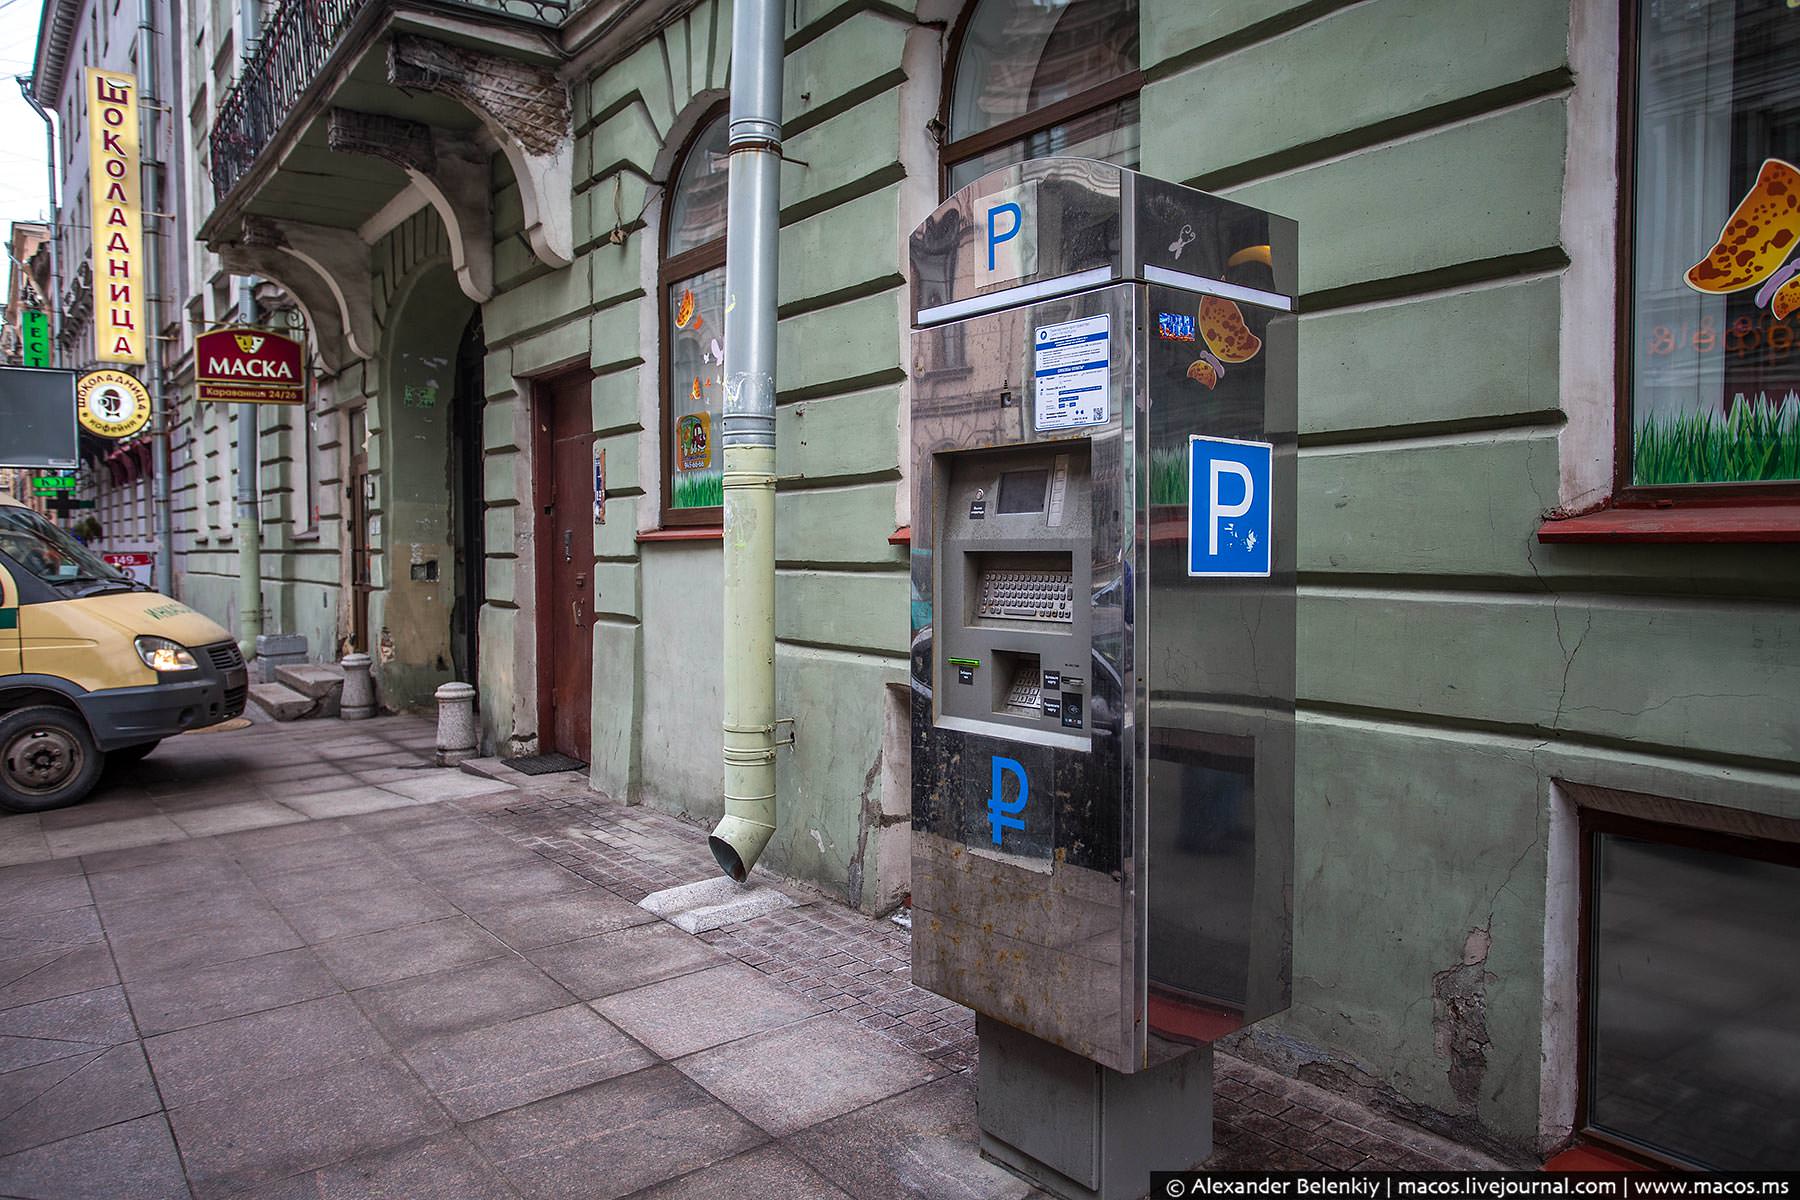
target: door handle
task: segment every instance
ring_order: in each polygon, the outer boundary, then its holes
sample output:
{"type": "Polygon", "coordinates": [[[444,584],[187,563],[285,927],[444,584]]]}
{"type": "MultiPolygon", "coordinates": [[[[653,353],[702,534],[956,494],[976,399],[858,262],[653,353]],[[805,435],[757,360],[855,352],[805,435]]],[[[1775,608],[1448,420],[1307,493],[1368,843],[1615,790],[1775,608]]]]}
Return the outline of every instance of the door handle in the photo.
{"type": "Polygon", "coordinates": [[[565,557],[565,561],[572,561],[572,530],[566,529],[563,532],[563,546],[565,557]]]}
{"type": "Polygon", "coordinates": [[[582,600],[576,599],[571,602],[572,614],[574,626],[577,628],[583,627],[584,621],[584,608],[582,600]]]}

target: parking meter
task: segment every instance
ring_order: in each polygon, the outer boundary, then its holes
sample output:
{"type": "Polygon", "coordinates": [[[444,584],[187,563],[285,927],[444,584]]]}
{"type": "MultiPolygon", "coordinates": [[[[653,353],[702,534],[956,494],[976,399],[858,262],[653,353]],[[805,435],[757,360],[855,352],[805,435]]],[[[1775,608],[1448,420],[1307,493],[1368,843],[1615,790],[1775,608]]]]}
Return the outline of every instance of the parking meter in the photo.
{"type": "Polygon", "coordinates": [[[1047,157],[986,174],[942,203],[911,235],[913,980],[978,1012],[983,1153],[1067,1196],[1139,1196],[1152,1169],[1184,1169],[1210,1154],[1211,1042],[1288,1006],[1292,918],[1297,226],[1287,219],[1094,160],[1047,157]]]}

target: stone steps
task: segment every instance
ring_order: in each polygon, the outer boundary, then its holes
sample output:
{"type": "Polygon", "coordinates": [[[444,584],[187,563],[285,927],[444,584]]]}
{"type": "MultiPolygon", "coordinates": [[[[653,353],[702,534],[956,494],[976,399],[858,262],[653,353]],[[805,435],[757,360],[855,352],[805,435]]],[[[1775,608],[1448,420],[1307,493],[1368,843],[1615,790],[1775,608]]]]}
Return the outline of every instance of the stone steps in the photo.
{"type": "Polygon", "coordinates": [[[275,679],[277,683],[314,701],[316,708],[308,716],[335,717],[339,715],[344,679],[343,667],[335,664],[303,664],[299,665],[283,665],[276,668],[275,679]]]}
{"type": "Polygon", "coordinates": [[[298,720],[311,715],[318,702],[312,697],[277,682],[250,684],[248,699],[270,718],[279,722],[298,720]]]}
{"type": "Polygon", "coordinates": [[[343,667],[333,664],[278,665],[273,672],[275,678],[271,681],[252,684],[249,690],[249,700],[274,720],[283,722],[316,717],[335,717],[339,715],[344,679],[343,667]]]}

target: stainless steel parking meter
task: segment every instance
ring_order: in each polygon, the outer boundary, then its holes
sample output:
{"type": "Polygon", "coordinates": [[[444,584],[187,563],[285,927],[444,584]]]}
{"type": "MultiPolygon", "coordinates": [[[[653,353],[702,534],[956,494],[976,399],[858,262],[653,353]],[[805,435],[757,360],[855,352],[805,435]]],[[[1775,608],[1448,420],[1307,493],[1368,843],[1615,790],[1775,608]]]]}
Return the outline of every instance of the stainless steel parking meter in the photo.
{"type": "Polygon", "coordinates": [[[911,236],[913,979],[979,1013],[982,1151],[1049,1190],[1070,1197],[1142,1195],[1151,1169],[1184,1169],[1210,1154],[1212,1041],[1288,1006],[1292,891],[1295,635],[1296,225],[1279,217],[1093,160],[1050,157],[989,173],[949,198],[911,236]]]}

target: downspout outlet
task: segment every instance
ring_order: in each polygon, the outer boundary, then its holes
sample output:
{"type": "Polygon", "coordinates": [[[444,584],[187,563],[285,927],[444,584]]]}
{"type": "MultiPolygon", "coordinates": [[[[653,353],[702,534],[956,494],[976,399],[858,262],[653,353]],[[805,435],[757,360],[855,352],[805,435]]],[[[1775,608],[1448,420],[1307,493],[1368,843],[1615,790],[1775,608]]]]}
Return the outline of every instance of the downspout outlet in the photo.
{"type": "Polygon", "coordinates": [[[725,726],[724,762],[726,787],[724,791],[725,815],[709,837],[709,846],[722,871],[737,883],[743,884],[775,832],[776,801],[775,786],[775,750],[772,742],[773,726],[725,726]]]}
{"type": "Polygon", "coordinates": [[[721,870],[730,878],[740,884],[747,881],[750,866],[755,863],[773,836],[774,826],[733,815],[726,815],[709,836],[709,846],[721,870]]]}

